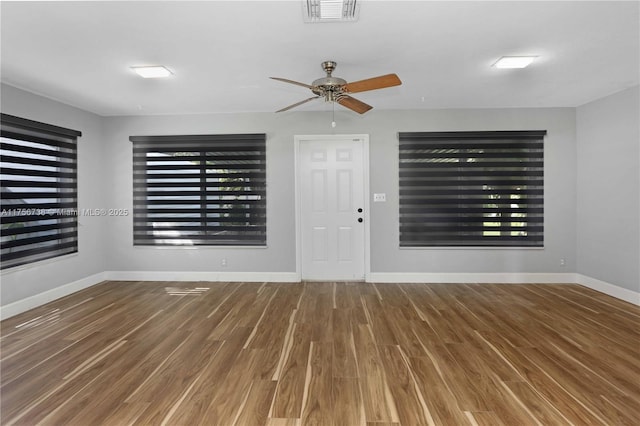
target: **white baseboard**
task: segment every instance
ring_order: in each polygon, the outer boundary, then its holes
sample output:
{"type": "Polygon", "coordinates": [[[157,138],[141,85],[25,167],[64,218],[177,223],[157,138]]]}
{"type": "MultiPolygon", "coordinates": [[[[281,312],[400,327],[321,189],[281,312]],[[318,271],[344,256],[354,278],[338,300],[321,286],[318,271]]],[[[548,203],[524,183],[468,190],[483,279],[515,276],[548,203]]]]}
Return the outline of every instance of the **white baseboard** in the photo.
{"type": "Polygon", "coordinates": [[[8,318],[81,290],[105,281],[186,281],[241,282],[300,282],[298,274],[294,272],[189,272],[171,271],[167,272],[157,271],[105,271],[44,292],[0,307],[0,320],[8,318]]]}
{"type": "Polygon", "coordinates": [[[581,285],[603,293],[608,295],[628,302],[640,306],[640,292],[636,292],[613,284],[580,274],[576,274],[576,282],[581,285]]]}
{"type": "Polygon", "coordinates": [[[513,284],[531,284],[535,283],[548,284],[565,284],[576,283],[619,299],[640,306],[640,293],[606,282],[580,274],[572,273],[371,273],[367,278],[366,282],[381,283],[490,283],[513,284]]]}
{"type": "MultiPolygon", "coordinates": [[[[78,291],[108,280],[131,281],[197,281],[230,282],[301,282],[297,272],[228,272],[134,271],[104,271],[56,288],[0,307],[0,321],[78,291]]],[[[640,293],[580,274],[568,273],[369,273],[366,282],[383,283],[502,283],[506,284],[555,283],[576,283],[630,303],[640,306],[640,293]]]]}
{"type": "Polygon", "coordinates": [[[5,319],[34,308],[45,304],[49,302],[63,297],[86,288],[90,287],[106,280],[105,272],[101,272],[55,288],[17,301],[0,307],[0,320],[5,319]]]}
{"type": "Polygon", "coordinates": [[[367,278],[367,282],[381,283],[502,283],[506,284],[559,283],[576,283],[575,273],[519,273],[514,273],[370,273],[367,278]]]}
{"type": "Polygon", "coordinates": [[[229,282],[299,282],[300,280],[297,273],[293,272],[234,272],[214,271],[210,272],[204,271],[107,271],[105,273],[108,280],[121,281],[196,281],[229,282]]]}

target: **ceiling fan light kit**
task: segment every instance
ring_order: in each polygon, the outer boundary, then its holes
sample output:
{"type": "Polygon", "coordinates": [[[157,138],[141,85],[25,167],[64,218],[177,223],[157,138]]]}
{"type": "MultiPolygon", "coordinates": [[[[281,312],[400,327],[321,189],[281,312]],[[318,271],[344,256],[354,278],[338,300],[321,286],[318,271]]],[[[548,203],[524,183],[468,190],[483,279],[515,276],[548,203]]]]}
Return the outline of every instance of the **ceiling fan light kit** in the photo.
{"type": "Polygon", "coordinates": [[[271,77],[272,79],[308,88],[316,95],[312,97],[288,106],[275,112],[282,112],[296,107],[312,100],[322,98],[327,102],[335,102],[360,114],[367,112],[373,107],[350,96],[349,94],[385,88],[395,86],[402,84],[400,80],[396,74],[389,74],[350,83],[341,78],[332,76],[332,73],[338,64],[334,61],[324,61],[321,65],[323,70],[326,72],[326,76],[313,81],[310,85],[287,79],[276,77],[271,77]]]}

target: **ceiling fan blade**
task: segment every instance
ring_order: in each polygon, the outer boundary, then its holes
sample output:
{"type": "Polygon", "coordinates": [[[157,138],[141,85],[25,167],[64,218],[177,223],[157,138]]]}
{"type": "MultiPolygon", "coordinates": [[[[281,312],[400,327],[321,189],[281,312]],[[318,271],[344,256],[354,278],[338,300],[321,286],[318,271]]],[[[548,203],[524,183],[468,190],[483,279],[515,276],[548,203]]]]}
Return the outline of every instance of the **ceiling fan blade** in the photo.
{"type": "Polygon", "coordinates": [[[269,77],[272,79],[288,83],[304,87],[308,88],[313,90],[315,87],[307,84],[291,80],[282,78],[274,77],[269,77]]]}
{"type": "Polygon", "coordinates": [[[296,107],[312,100],[319,98],[321,96],[316,96],[309,98],[299,102],[293,104],[281,109],[275,112],[282,112],[296,107]]]}
{"type": "Polygon", "coordinates": [[[395,86],[403,84],[402,83],[399,78],[396,74],[389,74],[385,75],[372,78],[349,83],[345,84],[344,90],[349,93],[354,93],[385,88],[395,86]]]}
{"type": "Polygon", "coordinates": [[[347,95],[342,95],[338,97],[337,102],[341,105],[354,111],[360,114],[362,114],[368,111],[374,107],[367,104],[347,95]]]}

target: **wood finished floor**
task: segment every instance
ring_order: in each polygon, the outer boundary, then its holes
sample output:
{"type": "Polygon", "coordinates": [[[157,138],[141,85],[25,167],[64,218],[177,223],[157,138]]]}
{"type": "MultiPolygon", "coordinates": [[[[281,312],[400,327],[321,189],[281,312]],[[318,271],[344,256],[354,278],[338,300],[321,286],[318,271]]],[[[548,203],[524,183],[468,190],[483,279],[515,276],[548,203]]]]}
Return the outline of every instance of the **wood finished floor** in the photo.
{"type": "Polygon", "coordinates": [[[2,322],[1,385],[2,425],[271,425],[492,425],[638,425],[640,417],[640,308],[577,285],[495,285],[320,283],[295,284],[106,282],[2,322]]]}

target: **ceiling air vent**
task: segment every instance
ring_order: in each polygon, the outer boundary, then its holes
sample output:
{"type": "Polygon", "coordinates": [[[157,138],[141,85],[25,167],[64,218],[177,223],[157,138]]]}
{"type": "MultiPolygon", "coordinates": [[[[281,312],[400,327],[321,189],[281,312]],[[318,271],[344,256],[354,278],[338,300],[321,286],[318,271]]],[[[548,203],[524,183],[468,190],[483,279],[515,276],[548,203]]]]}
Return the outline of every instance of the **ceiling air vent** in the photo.
{"type": "Polygon", "coordinates": [[[356,0],[303,0],[303,11],[304,21],[308,23],[331,22],[354,22],[358,20],[359,10],[359,2],[356,0]]]}

